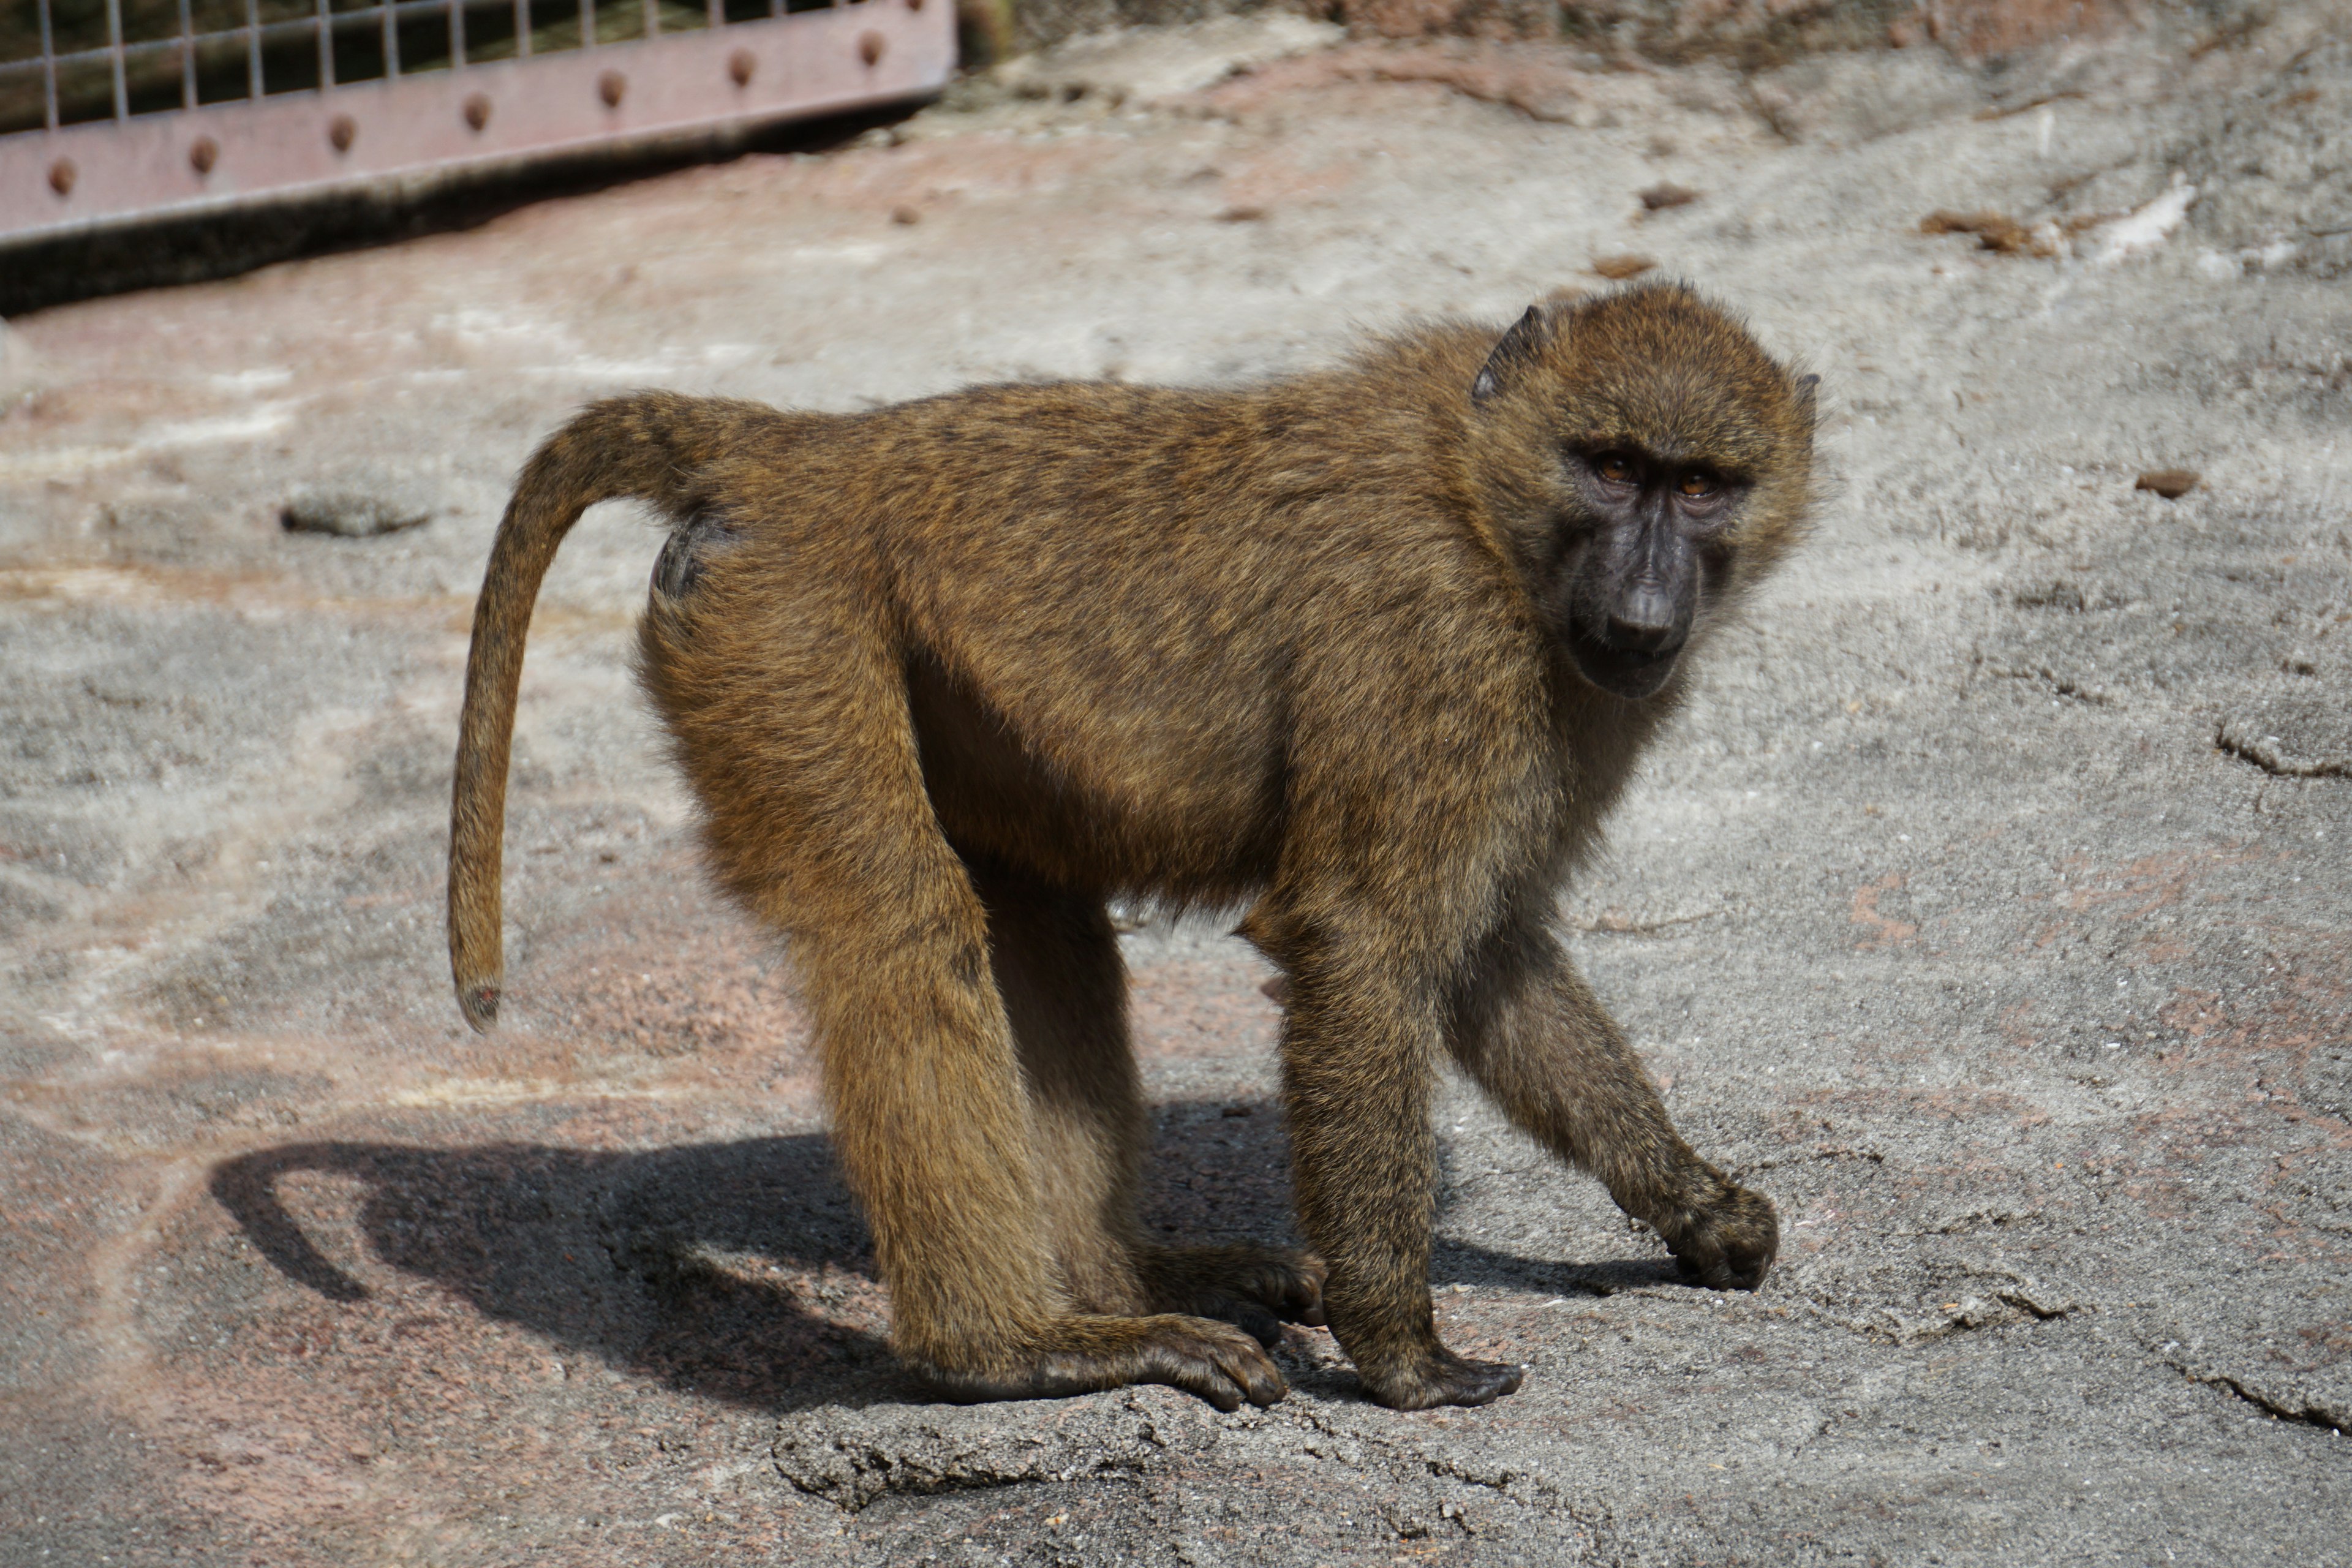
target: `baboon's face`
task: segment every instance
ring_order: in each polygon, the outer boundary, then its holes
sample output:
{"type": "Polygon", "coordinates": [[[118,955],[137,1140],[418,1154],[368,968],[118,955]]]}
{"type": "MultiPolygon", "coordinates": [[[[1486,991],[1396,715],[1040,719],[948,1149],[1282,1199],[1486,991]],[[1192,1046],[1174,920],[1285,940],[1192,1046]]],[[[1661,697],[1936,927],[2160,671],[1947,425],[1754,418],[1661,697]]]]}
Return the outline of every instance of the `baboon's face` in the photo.
{"type": "Polygon", "coordinates": [[[1537,604],[1585,681],[1624,700],[1643,700],[1666,689],[1695,631],[1708,623],[1713,604],[1740,595],[1801,533],[1811,498],[1814,377],[1791,377],[1736,322],[1678,285],[1633,288],[1564,307],[1534,306],[1499,339],[1471,384],[1473,458],[1486,479],[1485,504],[1518,549],[1537,604]]]}
{"type": "Polygon", "coordinates": [[[1592,684],[1624,700],[1641,700],[1657,693],[1672,675],[1701,606],[1727,557],[1727,531],[1744,488],[1738,480],[1705,464],[1663,460],[1633,447],[1566,454],[1574,502],[1564,519],[1552,608],[1579,671],[1592,684]]]}

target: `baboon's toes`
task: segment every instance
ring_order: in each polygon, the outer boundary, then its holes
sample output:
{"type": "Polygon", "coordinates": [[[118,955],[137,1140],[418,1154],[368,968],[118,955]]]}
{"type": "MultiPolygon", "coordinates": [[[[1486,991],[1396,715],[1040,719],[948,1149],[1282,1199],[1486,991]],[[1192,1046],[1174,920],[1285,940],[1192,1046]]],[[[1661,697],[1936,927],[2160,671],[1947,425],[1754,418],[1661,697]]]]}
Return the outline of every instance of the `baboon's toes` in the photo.
{"type": "Polygon", "coordinates": [[[1263,1408],[1285,1397],[1287,1385],[1260,1343],[1226,1323],[1171,1315],[1144,1320],[1148,1334],[1129,1353],[1132,1362],[1121,1382],[1162,1384],[1190,1391],[1226,1413],[1237,1410],[1244,1400],[1263,1408]]]}
{"type": "Polygon", "coordinates": [[[1377,1402],[1393,1409],[1411,1410],[1444,1405],[1479,1406],[1519,1389],[1524,1370],[1516,1364],[1475,1361],[1442,1350],[1428,1360],[1403,1370],[1379,1377],[1359,1371],[1368,1394],[1377,1402]]]}
{"type": "Polygon", "coordinates": [[[1765,1194],[1726,1183],[1723,1196],[1701,1213],[1696,1222],[1683,1236],[1668,1240],[1685,1280],[1708,1288],[1754,1289],[1760,1284],[1777,1255],[1779,1230],[1776,1208],[1765,1194]]]}

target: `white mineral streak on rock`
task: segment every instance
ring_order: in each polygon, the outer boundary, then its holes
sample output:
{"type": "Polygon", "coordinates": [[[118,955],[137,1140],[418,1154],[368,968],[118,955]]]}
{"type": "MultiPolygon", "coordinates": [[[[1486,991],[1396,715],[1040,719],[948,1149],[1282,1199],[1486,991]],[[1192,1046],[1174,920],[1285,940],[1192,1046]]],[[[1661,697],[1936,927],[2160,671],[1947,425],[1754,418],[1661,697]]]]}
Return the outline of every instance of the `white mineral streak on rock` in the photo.
{"type": "Polygon", "coordinates": [[[2179,227],[2198,194],[2197,187],[2187,183],[2184,176],[2176,172],[2171,188],[2126,216],[2098,227],[2091,259],[2099,266],[2113,266],[2158,248],[2179,227]]]}

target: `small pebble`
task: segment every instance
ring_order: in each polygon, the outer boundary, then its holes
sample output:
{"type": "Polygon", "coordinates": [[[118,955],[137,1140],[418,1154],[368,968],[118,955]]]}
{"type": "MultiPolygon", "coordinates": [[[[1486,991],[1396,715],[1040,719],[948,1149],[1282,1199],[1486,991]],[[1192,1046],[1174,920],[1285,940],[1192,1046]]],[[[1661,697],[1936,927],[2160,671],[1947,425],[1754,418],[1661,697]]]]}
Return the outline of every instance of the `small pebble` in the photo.
{"type": "Polygon", "coordinates": [[[1654,268],[1656,262],[1646,257],[1630,254],[1593,258],[1591,270],[1601,277],[1613,280],[1623,280],[1654,268]]]}
{"type": "Polygon", "coordinates": [[[2191,490],[2200,483],[2201,476],[2198,472],[2185,469],[2163,469],[2145,472],[2137,477],[2135,489],[2151,491],[2167,500],[2178,499],[2191,490]]]}

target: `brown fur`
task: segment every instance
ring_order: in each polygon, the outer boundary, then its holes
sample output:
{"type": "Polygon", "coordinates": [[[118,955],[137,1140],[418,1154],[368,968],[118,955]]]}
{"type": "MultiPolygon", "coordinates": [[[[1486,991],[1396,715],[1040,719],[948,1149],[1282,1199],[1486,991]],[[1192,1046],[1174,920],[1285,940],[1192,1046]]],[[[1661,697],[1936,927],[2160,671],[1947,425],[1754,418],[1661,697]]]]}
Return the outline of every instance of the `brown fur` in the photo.
{"type": "Polygon", "coordinates": [[[1676,1135],[1647,1076],[1551,934],[1553,898],[1687,679],[1685,658],[1643,700],[1609,695],[1567,653],[1565,594],[1612,591],[1565,542],[1605,531],[1561,453],[1620,447],[1727,475],[1738,498],[1710,552],[1691,645],[1798,535],[1810,500],[1811,397],[1732,322],[1681,289],[1646,287],[1530,315],[1509,333],[1447,322],[1381,342],[1337,369],[1243,391],[999,385],[838,417],[649,393],[594,405],[553,437],[527,467],[499,536],[478,605],[457,773],[450,890],[452,967],[468,1018],[487,1027],[499,1004],[500,800],[524,636],[537,585],[564,531],[596,500],[638,496],[677,521],[641,630],[640,669],[700,805],[710,866],[731,896],[785,938],[814,1016],[839,1152],[873,1227],[903,1358],[950,1397],[1008,1397],[1169,1381],[1226,1406],[1280,1397],[1283,1380],[1261,1349],[1279,1318],[1328,1321],[1376,1398],[1398,1406],[1482,1402],[1517,1385],[1517,1371],[1454,1358],[1434,1335],[1428,1292],[1434,1073],[1448,1050],[1523,1127],[1601,1180],[1707,1284],[1754,1284],[1777,1245],[1771,1204],[1730,1184],[1676,1135]],[[1290,979],[1282,1054],[1300,1218],[1322,1261],[1266,1247],[1164,1250],[1142,1243],[1133,1215],[1145,1121],[1126,1027],[1123,968],[1102,905],[1113,896],[1247,912],[1240,928],[1290,979]]]}

